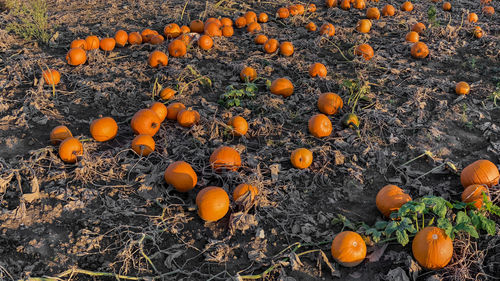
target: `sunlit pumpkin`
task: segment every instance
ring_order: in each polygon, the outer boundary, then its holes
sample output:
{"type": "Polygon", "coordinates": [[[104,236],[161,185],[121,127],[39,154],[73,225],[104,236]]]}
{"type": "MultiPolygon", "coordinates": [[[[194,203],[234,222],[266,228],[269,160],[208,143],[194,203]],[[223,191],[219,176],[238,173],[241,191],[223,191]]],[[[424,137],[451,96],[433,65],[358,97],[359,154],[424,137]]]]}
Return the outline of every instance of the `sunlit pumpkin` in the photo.
{"type": "Polygon", "coordinates": [[[500,175],[499,171],[496,165],[488,160],[482,159],[474,162],[469,165],[462,170],[460,178],[462,186],[465,188],[471,185],[476,184],[484,184],[490,187],[499,184],[500,175]]]}
{"type": "Polygon", "coordinates": [[[445,231],[437,227],[428,226],[422,229],[415,236],[412,243],[412,249],[413,255],[419,264],[426,269],[435,270],[445,267],[450,261],[453,255],[453,244],[451,239],[446,235],[445,231]]]}
{"type": "Polygon", "coordinates": [[[346,267],[353,267],[359,265],[363,261],[366,256],[366,245],[362,237],[358,233],[350,231],[343,231],[335,236],[332,243],[331,248],[331,252],[334,259],[340,264],[346,267]]]}
{"type": "Polygon", "coordinates": [[[395,185],[386,185],[379,191],[376,197],[376,205],[378,209],[385,217],[389,217],[392,212],[398,211],[401,206],[408,202],[412,200],[408,194],[404,193],[402,189],[395,185]]]}

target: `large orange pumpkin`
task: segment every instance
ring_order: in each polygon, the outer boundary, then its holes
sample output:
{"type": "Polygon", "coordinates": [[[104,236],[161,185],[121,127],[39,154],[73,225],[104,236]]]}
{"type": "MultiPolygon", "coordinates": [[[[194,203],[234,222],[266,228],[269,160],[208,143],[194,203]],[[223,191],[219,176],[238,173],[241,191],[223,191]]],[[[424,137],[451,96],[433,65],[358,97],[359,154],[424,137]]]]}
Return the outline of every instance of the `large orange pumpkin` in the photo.
{"type": "Polygon", "coordinates": [[[97,141],[102,142],[110,140],[114,138],[117,134],[118,130],[118,126],[116,122],[113,118],[109,117],[104,117],[95,120],[91,123],[90,130],[90,132],[93,138],[97,141]]]}
{"type": "Polygon", "coordinates": [[[316,114],[309,119],[308,124],[308,128],[310,133],[314,136],[319,138],[328,136],[332,133],[333,128],[332,124],[330,120],[326,115],[322,114],[316,114]]]}
{"type": "Polygon", "coordinates": [[[189,108],[190,109],[183,109],[178,112],[177,116],[177,120],[178,124],[184,127],[191,127],[196,124],[200,121],[200,115],[197,110],[193,110],[189,108]]]}
{"type": "Polygon", "coordinates": [[[229,210],[229,203],[230,205],[229,197],[226,191],[219,187],[209,186],[199,191],[196,197],[196,204],[198,208],[198,215],[204,220],[208,222],[216,221],[222,218],[226,215],[229,210]]]}
{"type": "Polygon", "coordinates": [[[70,130],[66,126],[62,125],[53,128],[50,134],[50,140],[53,145],[56,145],[60,143],[66,139],[67,138],[73,137],[73,136],[70,130]]]}
{"type": "Polygon", "coordinates": [[[342,98],[338,95],[334,93],[328,92],[329,93],[325,93],[321,94],[318,100],[317,104],[318,108],[322,113],[330,115],[336,114],[339,110],[343,108],[343,103],[342,98]]]}
{"type": "Polygon", "coordinates": [[[164,103],[158,102],[154,102],[150,107],[151,110],[155,112],[159,119],[160,123],[164,121],[168,113],[168,110],[164,103]]]}
{"type": "Polygon", "coordinates": [[[474,162],[463,169],[461,173],[460,179],[462,184],[464,188],[474,184],[484,184],[489,187],[499,184],[500,175],[499,171],[495,164],[488,160],[481,159],[474,162]]]}
{"type": "Polygon", "coordinates": [[[150,109],[142,109],[135,113],[131,121],[131,126],[135,134],[139,135],[141,134],[145,134],[153,136],[157,133],[160,127],[160,120],[156,113],[150,109]]]}
{"type": "Polygon", "coordinates": [[[326,77],[327,73],[327,69],[325,65],[321,63],[313,63],[309,68],[309,75],[312,77],[322,77],[322,78],[326,77]]]}
{"type": "Polygon", "coordinates": [[[85,63],[87,59],[86,53],[85,50],[84,50],[80,48],[72,48],[74,49],[70,49],[67,54],[66,59],[68,63],[69,64],[73,66],[77,66],[85,63]]]}
{"type": "Polygon", "coordinates": [[[169,120],[177,120],[177,116],[179,112],[186,108],[185,105],[179,102],[174,102],[176,103],[172,103],[167,106],[167,117],[165,117],[169,120]]]}
{"type": "Polygon", "coordinates": [[[286,78],[276,78],[272,83],[270,89],[271,93],[285,97],[287,97],[293,94],[294,88],[294,87],[291,81],[286,78]]]}
{"type": "Polygon", "coordinates": [[[168,166],[164,174],[165,181],[169,184],[173,186],[177,191],[182,192],[187,192],[193,189],[197,182],[197,176],[195,172],[192,168],[191,165],[186,162],[182,161],[176,161],[168,166]]]}
{"type": "Polygon", "coordinates": [[[228,124],[231,128],[232,134],[235,136],[242,136],[246,134],[248,130],[248,124],[246,120],[243,117],[239,116],[233,116],[235,117],[231,118],[228,124]]]}
{"type": "Polygon", "coordinates": [[[309,167],[312,163],[313,159],[313,155],[311,151],[305,148],[299,148],[297,149],[296,149],[291,153],[290,160],[293,166],[298,169],[304,169],[309,167]]]}
{"type": "Polygon", "coordinates": [[[62,160],[67,163],[74,163],[77,161],[78,157],[83,155],[83,147],[81,142],[76,138],[72,137],[68,137],[60,144],[59,149],[59,155],[62,160]]]}
{"type": "Polygon", "coordinates": [[[385,217],[389,217],[392,212],[398,211],[401,206],[408,202],[412,200],[408,194],[404,193],[402,189],[395,185],[386,185],[379,191],[376,197],[376,205],[379,210],[385,217]]]}
{"type": "Polygon", "coordinates": [[[152,52],[149,57],[148,60],[148,64],[152,67],[156,68],[160,66],[164,66],[168,65],[168,57],[164,52],[157,50],[153,52],[152,52]]]}
{"type": "Polygon", "coordinates": [[[350,231],[343,231],[335,236],[331,246],[331,252],[334,259],[340,264],[347,267],[353,267],[359,265],[363,261],[366,256],[366,245],[362,237],[358,233],[350,231]]]}
{"type": "Polygon", "coordinates": [[[464,190],[464,191],[461,196],[462,202],[467,203],[474,203],[473,205],[478,209],[482,208],[483,202],[483,195],[482,197],[483,191],[487,196],[489,199],[489,191],[487,187],[484,185],[474,184],[469,186],[464,190]]]}
{"type": "Polygon", "coordinates": [[[426,44],[422,42],[417,42],[413,44],[411,50],[411,56],[418,59],[427,57],[429,54],[429,50],[426,44]]]}
{"type": "Polygon", "coordinates": [[[137,135],[133,140],[131,144],[131,146],[132,150],[140,156],[147,156],[155,150],[155,142],[151,135],[141,134],[142,135],[137,135]]]}
{"type": "Polygon", "coordinates": [[[241,158],[239,152],[232,148],[227,146],[223,146],[216,149],[211,155],[209,161],[211,166],[216,172],[220,172],[224,170],[235,171],[241,166],[241,158]]]}
{"type": "Polygon", "coordinates": [[[412,244],[412,251],[415,258],[420,265],[427,269],[434,270],[442,268],[450,262],[453,254],[453,245],[452,241],[443,230],[437,227],[431,227],[426,227],[419,231],[414,238],[412,244]]]}

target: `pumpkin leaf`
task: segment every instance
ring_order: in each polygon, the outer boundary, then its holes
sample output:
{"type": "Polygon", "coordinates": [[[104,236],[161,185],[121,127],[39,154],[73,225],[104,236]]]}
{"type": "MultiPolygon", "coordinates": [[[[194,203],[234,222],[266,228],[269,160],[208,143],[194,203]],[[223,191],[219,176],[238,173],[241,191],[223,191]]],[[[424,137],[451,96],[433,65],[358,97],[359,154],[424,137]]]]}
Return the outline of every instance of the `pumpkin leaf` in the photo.
{"type": "Polygon", "coordinates": [[[374,228],[370,228],[365,231],[365,235],[370,235],[373,241],[373,242],[377,243],[379,242],[381,238],[382,232],[374,228]]]}
{"type": "Polygon", "coordinates": [[[468,233],[473,237],[475,238],[479,238],[479,234],[478,234],[476,229],[472,224],[468,223],[460,223],[455,226],[453,231],[455,232],[459,232],[462,231],[468,233]]]}
{"type": "Polygon", "coordinates": [[[460,210],[457,214],[456,219],[455,221],[457,225],[460,224],[470,224],[471,222],[470,218],[469,217],[465,212],[461,211],[460,210]]]}
{"type": "Polygon", "coordinates": [[[422,202],[429,208],[431,209],[433,213],[437,215],[440,219],[445,217],[448,210],[448,207],[453,207],[453,205],[447,201],[440,197],[431,196],[422,198],[422,202]]]}
{"type": "Polygon", "coordinates": [[[468,204],[463,202],[457,202],[453,204],[453,209],[461,210],[462,209],[466,209],[466,208],[468,204]]]}
{"type": "Polygon", "coordinates": [[[454,238],[453,227],[451,223],[448,219],[444,218],[438,218],[437,223],[437,227],[443,229],[448,236],[453,239],[454,238]],[[453,238],[452,236],[453,234],[453,238]]]}
{"type": "Polygon", "coordinates": [[[484,216],[480,215],[482,216],[479,216],[481,223],[481,229],[485,230],[489,235],[495,235],[496,231],[495,221],[489,219],[484,216]]]}
{"type": "Polygon", "coordinates": [[[492,200],[489,200],[488,196],[483,192],[482,196],[483,198],[484,205],[487,211],[494,214],[498,216],[500,216],[500,207],[497,206],[490,201],[492,200]]]}
{"type": "Polygon", "coordinates": [[[385,231],[388,236],[392,234],[392,233],[398,229],[398,225],[396,221],[391,221],[391,223],[390,221],[386,227],[385,231]]]}
{"type": "Polygon", "coordinates": [[[377,221],[374,226],[377,230],[384,230],[387,226],[389,222],[385,221],[377,221]]]}
{"type": "Polygon", "coordinates": [[[409,237],[406,231],[397,230],[396,233],[396,237],[398,242],[403,246],[407,245],[409,242],[409,237]]]}

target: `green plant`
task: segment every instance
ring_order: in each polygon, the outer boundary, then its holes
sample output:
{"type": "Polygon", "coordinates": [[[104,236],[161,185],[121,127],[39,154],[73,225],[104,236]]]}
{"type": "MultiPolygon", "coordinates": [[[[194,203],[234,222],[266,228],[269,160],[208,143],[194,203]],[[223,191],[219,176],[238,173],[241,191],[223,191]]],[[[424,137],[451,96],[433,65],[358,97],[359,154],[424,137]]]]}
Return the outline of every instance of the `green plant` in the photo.
{"type": "Polygon", "coordinates": [[[249,82],[245,82],[243,88],[241,89],[236,88],[234,85],[230,85],[226,88],[226,92],[220,96],[218,103],[227,107],[240,106],[243,99],[253,98],[258,90],[257,84],[249,82]]]}
{"type": "Polygon", "coordinates": [[[473,123],[470,121],[468,119],[466,111],[467,111],[467,106],[468,105],[464,104],[462,106],[462,121],[468,129],[473,127],[473,123]]]}
{"type": "Polygon", "coordinates": [[[428,18],[428,20],[432,27],[438,27],[440,24],[439,20],[436,19],[437,10],[435,6],[433,5],[431,6],[430,6],[427,12],[428,18]]]}
{"type": "Polygon", "coordinates": [[[495,107],[499,106],[497,104],[497,100],[500,100],[500,82],[497,82],[496,86],[496,90],[488,97],[492,100],[493,100],[494,105],[495,107]]]}
{"type": "Polygon", "coordinates": [[[484,207],[478,210],[472,205],[475,203],[468,203],[458,202],[452,203],[440,197],[434,196],[426,196],[413,201],[408,202],[402,206],[398,211],[391,214],[391,221],[377,221],[372,227],[363,222],[352,222],[344,216],[340,215],[332,221],[335,224],[342,224],[343,228],[348,228],[352,230],[363,234],[375,243],[387,242],[395,240],[399,243],[404,246],[409,243],[410,239],[421,229],[433,225],[443,229],[452,240],[458,232],[464,232],[478,239],[480,231],[486,231],[487,234],[494,235],[496,231],[495,222],[488,218],[489,214],[500,216],[500,208],[492,203],[484,193],[483,196],[484,207]]]}
{"type": "Polygon", "coordinates": [[[6,29],[13,32],[27,40],[31,40],[34,39],[43,44],[47,44],[51,36],[48,20],[48,12],[46,0],[7,0],[6,4],[11,13],[16,19],[14,22],[7,24],[6,29]]]}
{"type": "Polygon", "coordinates": [[[370,86],[368,82],[364,82],[363,84],[358,80],[347,79],[342,82],[341,86],[345,88],[349,93],[349,96],[347,104],[352,108],[352,113],[354,113],[359,100],[360,99],[367,101],[370,101],[370,99],[367,95],[370,91],[370,86]]]}

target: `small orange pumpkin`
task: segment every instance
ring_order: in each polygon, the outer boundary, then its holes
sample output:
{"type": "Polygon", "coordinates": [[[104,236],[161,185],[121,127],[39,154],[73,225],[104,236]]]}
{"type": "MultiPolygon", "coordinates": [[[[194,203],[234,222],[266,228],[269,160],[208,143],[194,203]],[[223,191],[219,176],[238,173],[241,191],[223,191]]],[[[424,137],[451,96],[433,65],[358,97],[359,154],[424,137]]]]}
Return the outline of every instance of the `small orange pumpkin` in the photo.
{"type": "Polygon", "coordinates": [[[328,8],[337,7],[338,3],[338,1],[336,0],[325,0],[325,4],[328,8]]]}
{"type": "Polygon", "coordinates": [[[273,81],[271,85],[270,90],[272,94],[280,95],[284,97],[287,97],[293,94],[294,88],[294,87],[291,81],[286,78],[278,78],[273,81]]]}
{"type": "Polygon", "coordinates": [[[140,134],[135,137],[132,142],[131,145],[132,150],[140,156],[147,156],[152,153],[155,149],[155,142],[151,135],[144,134],[140,134]]]}
{"type": "Polygon", "coordinates": [[[367,61],[373,58],[374,54],[374,50],[373,49],[370,45],[365,43],[365,44],[358,45],[355,49],[354,54],[355,52],[355,55],[361,56],[367,61]]]}
{"type": "Polygon", "coordinates": [[[495,11],[493,6],[484,6],[482,10],[483,13],[488,16],[493,16],[493,15],[495,11]]]}
{"type": "Polygon", "coordinates": [[[444,2],[442,6],[442,9],[445,11],[451,11],[452,7],[451,3],[449,2],[444,2]]]}
{"type": "Polygon", "coordinates": [[[309,119],[308,124],[308,128],[310,133],[314,136],[320,138],[325,137],[330,135],[333,129],[333,128],[332,124],[330,120],[326,115],[322,114],[316,114],[309,119]]]}
{"type": "Polygon", "coordinates": [[[411,31],[406,35],[405,40],[408,42],[412,42],[414,43],[419,41],[419,35],[418,33],[414,31],[411,31]]]}
{"type": "Polygon", "coordinates": [[[222,146],[213,151],[209,159],[210,164],[213,170],[217,172],[220,172],[224,170],[232,171],[236,171],[241,165],[241,158],[239,152],[232,148],[227,146],[222,146]]]}
{"type": "Polygon", "coordinates": [[[351,4],[350,0],[342,0],[340,6],[341,9],[346,10],[350,10],[351,7],[350,2],[351,4]]]}
{"type": "Polygon", "coordinates": [[[482,159],[474,162],[470,164],[462,170],[460,178],[462,186],[465,188],[471,185],[476,184],[483,184],[489,187],[499,184],[500,175],[499,171],[495,164],[488,160],[482,159]]]}
{"type": "Polygon", "coordinates": [[[469,93],[470,89],[470,87],[468,83],[463,81],[457,83],[455,88],[455,92],[460,95],[465,95],[469,93]]]}
{"type": "Polygon", "coordinates": [[[122,30],[118,30],[115,34],[114,38],[117,46],[122,47],[124,47],[126,44],[128,40],[128,34],[126,31],[122,30]]]}
{"type": "Polygon", "coordinates": [[[223,27],[226,26],[231,26],[232,28],[233,22],[230,18],[224,17],[223,19],[222,17],[220,21],[223,27]]]}
{"type": "Polygon", "coordinates": [[[178,37],[181,33],[181,31],[180,26],[175,23],[171,23],[165,26],[163,31],[166,38],[174,38],[178,37]]]}
{"type": "Polygon", "coordinates": [[[297,149],[296,149],[291,153],[290,160],[293,166],[298,169],[304,169],[309,167],[312,163],[313,159],[313,155],[311,151],[305,148],[299,148],[297,149]]]}
{"type": "Polygon", "coordinates": [[[426,28],[424,24],[420,22],[415,23],[412,27],[411,30],[412,31],[414,31],[418,33],[419,34],[421,34],[426,28]]]}
{"type": "Polygon", "coordinates": [[[211,37],[218,37],[222,36],[222,34],[221,25],[215,22],[211,22],[207,24],[205,24],[204,34],[205,34],[211,37]]]}
{"type": "Polygon", "coordinates": [[[187,51],[187,50],[186,46],[184,42],[180,40],[173,40],[173,41],[169,43],[168,48],[170,56],[176,57],[180,57],[185,55],[187,51]]]}
{"type": "Polygon", "coordinates": [[[289,9],[286,8],[286,7],[282,7],[278,9],[276,14],[277,18],[284,19],[289,17],[290,15],[289,9]]]}
{"type": "Polygon", "coordinates": [[[173,186],[178,192],[187,192],[191,190],[196,186],[197,182],[197,176],[191,165],[184,161],[177,161],[170,164],[165,171],[164,176],[165,181],[169,184],[173,186]]]}
{"type": "Polygon", "coordinates": [[[196,110],[188,109],[183,109],[178,112],[177,116],[177,120],[178,124],[184,127],[190,127],[194,125],[199,122],[200,118],[200,114],[196,110]]]}
{"type": "Polygon", "coordinates": [[[77,66],[85,63],[87,59],[86,53],[85,50],[84,50],[80,48],[74,48],[69,50],[66,56],[67,63],[73,66],[77,66]]]}
{"type": "Polygon", "coordinates": [[[335,35],[335,27],[330,23],[325,23],[321,26],[320,30],[320,34],[325,36],[330,37],[335,35]]]}
{"type": "Polygon", "coordinates": [[[146,43],[150,42],[150,39],[154,36],[160,34],[157,31],[153,30],[146,28],[148,29],[145,29],[141,32],[142,42],[146,43]]]}
{"type": "Polygon", "coordinates": [[[190,28],[188,26],[184,25],[180,27],[181,33],[182,34],[186,34],[191,32],[190,28]]]}
{"type": "Polygon", "coordinates": [[[286,41],[284,42],[283,42],[279,45],[280,53],[281,54],[285,56],[291,56],[294,52],[294,48],[292,43],[287,41],[286,41]]]}
{"type": "Polygon", "coordinates": [[[171,88],[164,88],[160,93],[160,98],[163,100],[168,100],[173,98],[176,92],[176,91],[171,88]]]}
{"type": "Polygon", "coordinates": [[[374,19],[376,20],[380,18],[380,11],[375,7],[371,7],[367,9],[366,13],[366,17],[369,19],[374,19]]]}
{"type": "Polygon", "coordinates": [[[246,20],[247,25],[254,22],[257,22],[257,16],[255,12],[251,11],[247,11],[244,15],[244,16],[246,20]]]}
{"type": "MultiPolygon", "coordinates": [[[[310,3],[307,8],[307,11],[311,13],[314,13],[317,9],[316,5],[314,3],[310,3]]],[[[335,0],[334,0],[335,2],[337,1],[335,0]]]]}
{"type": "Polygon", "coordinates": [[[468,18],[469,23],[476,23],[478,20],[478,15],[475,13],[469,13],[468,18]]]}
{"type": "Polygon", "coordinates": [[[393,5],[388,4],[386,5],[382,8],[382,15],[386,17],[389,16],[394,16],[395,12],[395,9],[393,5]]]}
{"type": "Polygon", "coordinates": [[[100,41],[98,37],[94,35],[89,35],[91,36],[87,36],[85,40],[87,43],[87,50],[91,50],[98,49],[99,47],[99,43],[100,41]]]}
{"type": "Polygon", "coordinates": [[[51,85],[57,85],[60,81],[60,72],[54,69],[47,69],[42,72],[42,76],[44,80],[45,83],[51,85]]]}
{"type": "Polygon", "coordinates": [[[61,143],[58,150],[60,158],[65,162],[68,163],[74,163],[79,159],[77,158],[83,155],[83,147],[81,142],[76,138],[72,137],[68,137],[63,141],[61,143]]]}
{"type": "Polygon", "coordinates": [[[485,193],[489,201],[489,191],[487,187],[484,185],[474,184],[469,186],[463,191],[463,192],[461,196],[462,202],[467,203],[473,203],[473,204],[477,209],[481,209],[483,205],[483,193],[485,193]]]}
{"type": "Polygon", "coordinates": [[[151,110],[155,112],[159,119],[160,123],[164,121],[168,113],[168,110],[164,103],[158,102],[154,102],[150,107],[151,110]]]}
{"type": "Polygon", "coordinates": [[[366,8],[366,2],[363,0],[354,0],[354,4],[353,7],[357,9],[361,9],[359,10],[366,8]]]}
{"type": "Polygon", "coordinates": [[[265,13],[263,12],[259,14],[258,17],[258,22],[263,23],[269,22],[268,21],[268,15],[265,13]]]}
{"type": "Polygon", "coordinates": [[[110,140],[114,138],[117,134],[118,130],[118,126],[115,120],[111,117],[105,117],[94,120],[91,124],[90,127],[90,132],[93,138],[97,141],[102,142],[110,140]]]}
{"type": "Polygon", "coordinates": [[[167,108],[168,112],[167,113],[167,117],[165,117],[169,120],[177,120],[177,116],[180,111],[186,108],[185,105],[179,102],[175,102],[168,105],[167,108]]]}
{"type": "Polygon", "coordinates": [[[265,52],[270,54],[276,52],[278,48],[279,44],[279,43],[276,39],[272,38],[268,40],[267,40],[263,47],[265,52]]]}
{"type": "Polygon", "coordinates": [[[350,231],[343,231],[335,236],[332,242],[331,248],[331,252],[334,259],[340,264],[346,267],[353,267],[359,265],[363,261],[366,256],[366,245],[362,237],[358,233],[350,231]]]}
{"type": "Polygon", "coordinates": [[[155,135],[158,131],[160,127],[160,120],[156,113],[150,109],[142,109],[135,113],[131,120],[131,126],[135,134],[139,135],[144,134],[151,135],[151,136],[155,135]]]}
{"type": "Polygon", "coordinates": [[[128,43],[131,45],[138,45],[142,44],[142,36],[137,32],[133,32],[128,35],[128,43]]]}
{"type": "Polygon", "coordinates": [[[161,51],[155,50],[157,51],[152,52],[149,57],[148,59],[148,63],[150,66],[155,68],[160,66],[164,66],[168,65],[168,56],[164,53],[161,51]]]}
{"type": "Polygon", "coordinates": [[[324,93],[319,96],[317,104],[319,111],[325,114],[331,115],[336,114],[339,110],[343,108],[343,102],[341,97],[335,93],[327,92],[328,93],[324,93]]]}
{"type": "Polygon", "coordinates": [[[254,34],[252,33],[254,33],[262,30],[261,25],[255,21],[247,25],[247,32],[254,34]]]}
{"type": "Polygon", "coordinates": [[[239,17],[237,18],[236,18],[235,22],[235,26],[238,28],[242,28],[246,26],[247,24],[245,17],[239,17]]]}
{"type": "Polygon", "coordinates": [[[251,67],[247,66],[248,67],[243,68],[241,72],[240,71],[240,76],[241,80],[245,82],[248,81],[250,82],[256,79],[257,77],[257,73],[255,69],[251,67]]]}
{"type": "Polygon", "coordinates": [[[427,57],[429,53],[429,50],[426,44],[422,42],[418,42],[414,43],[411,49],[411,56],[418,59],[427,57]]]}
{"type": "Polygon", "coordinates": [[[254,41],[255,41],[256,44],[263,45],[267,42],[268,38],[268,37],[262,34],[260,34],[256,36],[254,41]]]}
{"type": "Polygon", "coordinates": [[[404,2],[401,6],[401,10],[404,11],[411,12],[413,9],[413,4],[409,1],[404,2]]]}
{"type": "Polygon", "coordinates": [[[402,189],[395,185],[386,185],[377,193],[376,200],[376,205],[378,209],[385,217],[389,217],[392,212],[398,211],[401,206],[408,202],[412,200],[408,194],[404,193],[402,189]]]}
{"type": "Polygon", "coordinates": [[[149,41],[150,44],[154,45],[158,45],[163,43],[164,42],[164,38],[163,36],[158,34],[159,35],[154,35],[149,41]]]}
{"type": "Polygon", "coordinates": [[[83,39],[76,39],[72,41],[70,45],[70,49],[75,48],[81,48],[85,50],[87,50],[87,42],[83,39]]]}
{"type": "Polygon", "coordinates": [[[223,26],[222,29],[222,36],[226,37],[230,37],[234,35],[234,30],[232,26],[223,26]]]}
{"type": "Polygon", "coordinates": [[[478,39],[483,37],[484,33],[481,27],[480,26],[476,26],[473,31],[473,33],[474,37],[478,38],[478,39]]]}
{"type": "Polygon", "coordinates": [[[210,36],[206,35],[201,35],[198,40],[198,45],[201,49],[206,50],[208,50],[212,48],[214,43],[212,38],[210,36]]]}
{"type": "Polygon", "coordinates": [[[231,131],[234,136],[242,136],[246,134],[248,130],[248,124],[246,120],[243,117],[239,116],[234,116],[229,120],[228,125],[231,126],[231,131]]]}
{"type": "Polygon", "coordinates": [[[212,17],[206,20],[204,25],[207,26],[208,24],[215,23],[218,28],[221,28],[222,27],[222,23],[219,19],[212,17]]]}
{"type": "Polygon", "coordinates": [[[106,51],[111,51],[115,48],[116,42],[114,38],[103,38],[102,40],[101,38],[99,45],[101,49],[101,50],[106,51]]]}
{"type": "Polygon", "coordinates": [[[317,27],[315,23],[313,22],[309,22],[305,27],[307,30],[312,32],[317,30],[317,27]]]}
{"type": "Polygon", "coordinates": [[[250,192],[251,201],[253,201],[258,194],[259,192],[258,188],[249,184],[243,183],[237,186],[233,192],[233,200],[236,201],[244,195],[250,192]]]}
{"type": "Polygon", "coordinates": [[[196,197],[196,203],[198,210],[198,214],[204,221],[211,222],[217,221],[225,216],[229,210],[229,203],[230,205],[229,197],[226,191],[219,187],[209,186],[199,191],[196,197]]]}
{"type": "Polygon", "coordinates": [[[192,20],[190,24],[190,29],[192,32],[199,33],[203,33],[204,31],[204,25],[203,21],[199,20],[192,20]]]}
{"type": "Polygon", "coordinates": [[[361,33],[368,33],[370,30],[372,26],[372,24],[370,20],[368,19],[362,19],[358,21],[356,28],[357,31],[361,33]]]}
{"type": "Polygon", "coordinates": [[[309,75],[312,77],[322,77],[322,78],[326,77],[327,73],[327,69],[325,65],[321,63],[313,63],[309,68],[309,75]]]}
{"type": "Polygon", "coordinates": [[[413,255],[419,264],[426,269],[435,270],[445,267],[450,261],[453,255],[453,244],[451,239],[446,235],[445,231],[437,227],[428,226],[422,229],[415,236],[412,243],[412,249],[413,255]]]}
{"type": "Polygon", "coordinates": [[[67,127],[63,125],[59,125],[59,126],[54,127],[50,133],[50,140],[52,144],[52,145],[56,145],[68,138],[73,137],[72,133],[71,132],[67,127]]]}

